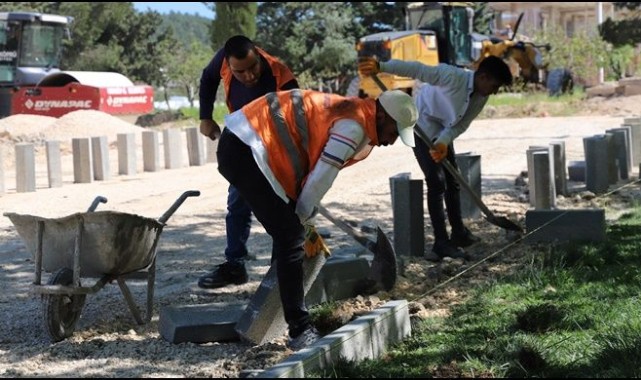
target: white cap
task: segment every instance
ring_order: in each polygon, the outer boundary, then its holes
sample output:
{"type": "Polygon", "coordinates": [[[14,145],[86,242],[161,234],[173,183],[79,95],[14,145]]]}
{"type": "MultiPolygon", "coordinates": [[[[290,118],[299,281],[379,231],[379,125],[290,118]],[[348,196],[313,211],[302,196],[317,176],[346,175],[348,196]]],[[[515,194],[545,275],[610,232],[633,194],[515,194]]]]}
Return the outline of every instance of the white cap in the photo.
{"type": "Polygon", "coordinates": [[[390,90],[382,93],[378,98],[378,100],[389,116],[396,120],[399,136],[404,144],[410,147],[415,147],[414,132],[413,126],[414,127],[417,121],[418,113],[413,98],[405,92],[400,90],[390,90]]]}

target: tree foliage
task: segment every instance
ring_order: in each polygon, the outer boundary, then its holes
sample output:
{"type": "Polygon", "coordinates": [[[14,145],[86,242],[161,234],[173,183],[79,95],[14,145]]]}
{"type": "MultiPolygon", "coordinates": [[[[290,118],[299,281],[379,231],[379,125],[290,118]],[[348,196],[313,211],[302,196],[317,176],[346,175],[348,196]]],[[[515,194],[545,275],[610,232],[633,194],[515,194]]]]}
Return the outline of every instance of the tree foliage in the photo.
{"type": "Polygon", "coordinates": [[[590,36],[584,31],[577,33],[571,37],[567,37],[563,29],[559,27],[554,28],[550,28],[544,32],[535,34],[534,38],[534,42],[539,43],[549,43],[552,48],[549,52],[544,53],[544,60],[548,69],[564,68],[571,71],[579,83],[587,81],[597,75],[600,67],[607,68],[609,63],[607,55],[610,48],[607,42],[599,37],[590,36]]]}
{"type": "Polygon", "coordinates": [[[491,28],[491,24],[494,19],[495,15],[494,11],[490,9],[487,2],[474,2],[474,23],[473,27],[474,31],[480,34],[486,35],[490,35],[492,33],[491,28]]]}
{"type": "Polygon", "coordinates": [[[246,36],[251,39],[254,39],[256,32],[256,26],[257,2],[219,2],[211,3],[204,3],[212,8],[216,15],[211,27],[211,41],[213,49],[217,50],[223,47],[226,40],[235,35],[241,34],[246,36]]]}
{"type": "Polygon", "coordinates": [[[356,64],[356,56],[355,45],[360,37],[377,32],[404,29],[404,18],[399,4],[343,2],[264,2],[259,5],[257,19],[257,30],[256,43],[287,63],[297,76],[300,86],[315,88],[337,92],[341,92],[347,87],[348,81],[355,74],[356,64]]]}

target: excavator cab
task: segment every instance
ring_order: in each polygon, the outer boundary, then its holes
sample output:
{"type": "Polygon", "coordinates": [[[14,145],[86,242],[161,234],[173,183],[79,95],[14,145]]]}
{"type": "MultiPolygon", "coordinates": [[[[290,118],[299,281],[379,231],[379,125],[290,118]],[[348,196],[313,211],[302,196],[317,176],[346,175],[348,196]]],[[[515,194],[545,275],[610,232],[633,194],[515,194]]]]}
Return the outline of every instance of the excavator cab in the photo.
{"type": "Polygon", "coordinates": [[[71,20],[69,17],[28,12],[0,12],[0,118],[9,115],[12,94],[17,87],[34,85],[51,72],[59,71],[59,67],[63,40],[69,35],[68,26],[71,20]]]}
{"type": "Polygon", "coordinates": [[[405,10],[406,30],[415,30],[432,31],[436,34],[438,45],[439,63],[445,63],[462,67],[469,67],[473,61],[472,54],[472,39],[474,12],[469,2],[417,2],[408,4],[405,10]]]}

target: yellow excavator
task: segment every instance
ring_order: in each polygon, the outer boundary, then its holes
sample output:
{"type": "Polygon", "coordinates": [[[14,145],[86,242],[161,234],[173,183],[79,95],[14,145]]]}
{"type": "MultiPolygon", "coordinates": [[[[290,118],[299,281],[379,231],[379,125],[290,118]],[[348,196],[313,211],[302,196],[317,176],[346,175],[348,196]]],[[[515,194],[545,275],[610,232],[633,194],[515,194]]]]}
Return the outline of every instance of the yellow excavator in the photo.
{"type": "MultiPolygon", "coordinates": [[[[400,31],[378,33],[360,38],[356,45],[358,57],[373,56],[382,61],[391,59],[423,62],[428,65],[443,63],[474,69],[488,56],[496,56],[515,63],[511,65],[513,74],[517,80],[527,83],[541,83],[540,70],[545,70],[541,49],[550,49],[550,45],[538,45],[528,42],[513,40],[523,15],[517,21],[513,35],[510,39],[502,39],[483,35],[473,32],[474,11],[472,2],[412,2],[405,7],[405,18],[406,30],[400,31]]],[[[376,97],[381,91],[378,85],[369,77],[364,77],[360,76],[351,84],[347,96],[376,97]]],[[[412,94],[421,84],[413,79],[380,72],[379,77],[388,89],[400,89],[412,94]]]]}

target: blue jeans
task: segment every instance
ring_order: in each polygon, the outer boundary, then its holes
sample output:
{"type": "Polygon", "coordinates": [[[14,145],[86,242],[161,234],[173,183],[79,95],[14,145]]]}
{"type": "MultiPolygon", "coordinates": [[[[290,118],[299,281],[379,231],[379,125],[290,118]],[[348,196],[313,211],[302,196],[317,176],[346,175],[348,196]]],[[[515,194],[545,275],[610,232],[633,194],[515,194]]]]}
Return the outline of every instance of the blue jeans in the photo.
{"type": "Polygon", "coordinates": [[[231,263],[240,264],[244,264],[244,260],[248,253],[246,245],[250,232],[252,211],[250,207],[236,188],[231,184],[228,189],[227,208],[228,212],[226,216],[226,230],[227,246],[225,250],[226,260],[231,263]]]}

